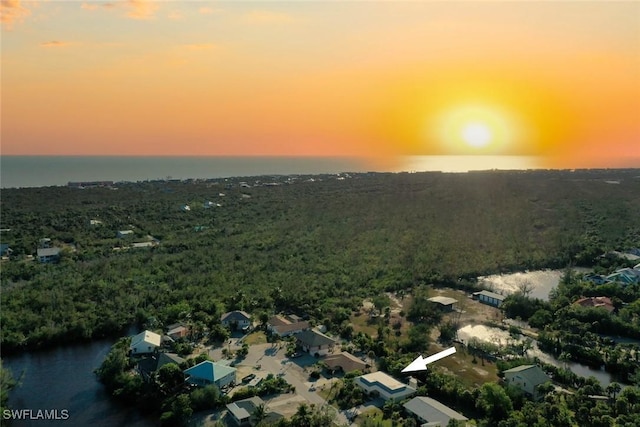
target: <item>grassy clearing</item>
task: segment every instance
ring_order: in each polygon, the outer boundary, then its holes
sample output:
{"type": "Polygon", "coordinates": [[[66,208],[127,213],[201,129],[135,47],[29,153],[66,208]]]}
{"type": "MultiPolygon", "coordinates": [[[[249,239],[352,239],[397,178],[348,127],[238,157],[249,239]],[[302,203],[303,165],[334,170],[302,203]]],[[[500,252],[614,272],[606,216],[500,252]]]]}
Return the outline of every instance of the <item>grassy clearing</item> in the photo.
{"type": "Polygon", "coordinates": [[[369,314],[364,310],[362,310],[358,313],[351,315],[350,320],[353,325],[355,332],[362,332],[372,337],[377,337],[377,319],[370,319],[369,314]]]}
{"type": "Polygon", "coordinates": [[[248,345],[262,344],[267,343],[267,338],[264,332],[262,331],[255,331],[248,335],[244,340],[248,345]]]}
{"type": "Polygon", "coordinates": [[[374,420],[378,422],[376,425],[383,427],[390,427],[394,425],[392,420],[383,420],[383,414],[381,409],[375,408],[370,408],[365,411],[361,414],[356,417],[355,422],[356,425],[361,425],[366,419],[370,419],[374,420]]]}
{"type": "MultiPolygon", "coordinates": [[[[480,359],[476,358],[477,363],[473,363],[473,356],[469,354],[460,346],[456,346],[457,352],[456,354],[436,362],[435,365],[458,376],[467,386],[472,387],[481,385],[486,382],[497,382],[499,379],[497,375],[497,368],[495,363],[485,361],[484,366],[480,359]]],[[[442,348],[431,346],[431,352],[436,352],[442,350],[442,348]]]]}

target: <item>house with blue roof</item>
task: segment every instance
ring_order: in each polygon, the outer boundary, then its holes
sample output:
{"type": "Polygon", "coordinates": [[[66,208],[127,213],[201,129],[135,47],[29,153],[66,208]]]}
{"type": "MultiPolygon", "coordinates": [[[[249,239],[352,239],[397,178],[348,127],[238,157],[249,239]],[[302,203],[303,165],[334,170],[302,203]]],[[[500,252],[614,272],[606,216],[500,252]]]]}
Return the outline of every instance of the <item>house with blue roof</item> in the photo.
{"type": "Polygon", "coordinates": [[[206,360],[184,371],[186,377],[186,381],[190,384],[203,387],[210,385],[216,385],[219,389],[236,382],[236,369],[232,367],[206,360]]]}
{"type": "Polygon", "coordinates": [[[605,277],[607,282],[613,282],[620,283],[624,285],[628,285],[633,284],[640,283],[640,271],[635,269],[625,268],[621,269],[605,277]]]}

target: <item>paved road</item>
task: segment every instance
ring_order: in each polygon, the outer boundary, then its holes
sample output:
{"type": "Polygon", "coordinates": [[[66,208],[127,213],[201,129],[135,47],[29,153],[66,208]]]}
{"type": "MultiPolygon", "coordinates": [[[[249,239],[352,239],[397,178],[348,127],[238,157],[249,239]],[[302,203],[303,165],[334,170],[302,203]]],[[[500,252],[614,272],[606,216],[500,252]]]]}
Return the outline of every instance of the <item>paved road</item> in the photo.
{"type": "MultiPolygon", "coordinates": [[[[295,394],[301,397],[309,403],[320,407],[327,405],[336,415],[336,421],[341,425],[349,425],[351,424],[343,413],[339,412],[333,407],[328,404],[320,395],[313,391],[308,390],[314,383],[308,381],[308,373],[304,372],[304,368],[313,365],[318,360],[311,356],[306,354],[301,357],[295,359],[291,359],[285,356],[286,349],[283,345],[282,349],[272,344],[257,344],[249,347],[249,352],[247,356],[239,365],[250,366],[254,368],[260,365],[260,368],[253,372],[262,373],[264,377],[270,373],[274,375],[282,375],[287,382],[295,387],[295,394]]],[[[209,355],[215,360],[222,359],[222,348],[209,350],[209,355]]],[[[233,343],[230,349],[234,349],[233,343]]]]}

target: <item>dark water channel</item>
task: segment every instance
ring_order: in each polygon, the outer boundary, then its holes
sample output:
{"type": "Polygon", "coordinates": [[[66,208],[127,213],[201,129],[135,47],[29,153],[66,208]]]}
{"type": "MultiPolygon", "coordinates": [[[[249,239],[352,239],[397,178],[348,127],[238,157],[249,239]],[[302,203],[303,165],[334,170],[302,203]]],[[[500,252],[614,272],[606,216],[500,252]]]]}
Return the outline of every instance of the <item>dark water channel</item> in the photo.
{"type": "Polygon", "coordinates": [[[9,404],[12,410],[31,409],[35,415],[37,410],[49,411],[57,410],[58,418],[63,418],[63,409],[68,415],[68,419],[52,419],[12,420],[11,425],[20,427],[27,426],[41,427],[53,425],[60,426],[80,426],[103,427],[119,426],[150,427],[156,424],[152,421],[145,418],[136,410],[120,404],[109,397],[93,372],[102,362],[114,341],[110,340],[100,340],[87,344],[79,344],[3,358],[3,366],[11,369],[14,378],[18,378],[22,373],[21,384],[10,393],[9,404]]]}

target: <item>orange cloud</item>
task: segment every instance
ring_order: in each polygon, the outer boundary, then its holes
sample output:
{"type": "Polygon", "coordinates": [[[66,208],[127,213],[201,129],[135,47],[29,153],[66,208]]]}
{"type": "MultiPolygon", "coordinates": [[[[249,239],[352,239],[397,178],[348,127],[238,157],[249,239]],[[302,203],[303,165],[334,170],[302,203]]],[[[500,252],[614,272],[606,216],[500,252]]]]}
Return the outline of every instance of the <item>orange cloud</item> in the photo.
{"type": "Polygon", "coordinates": [[[20,0],[1,0],[0,5],[0,22],[4,25],[6,29],[11,30],[12,26],[15,22],[22,22],[23,19],[31,14],[30,10],[23,6],[20,0]]]}
{"type": "Polygon", "coordinates": [[[141,19],[139,20],[151,19],[155,17],[155,13],[158,8],[158,3],[148,0],[127,0],[126,7],[130,10],[127,14],[128,17],[134,19],[141,19]]]}

